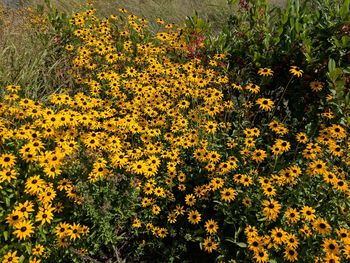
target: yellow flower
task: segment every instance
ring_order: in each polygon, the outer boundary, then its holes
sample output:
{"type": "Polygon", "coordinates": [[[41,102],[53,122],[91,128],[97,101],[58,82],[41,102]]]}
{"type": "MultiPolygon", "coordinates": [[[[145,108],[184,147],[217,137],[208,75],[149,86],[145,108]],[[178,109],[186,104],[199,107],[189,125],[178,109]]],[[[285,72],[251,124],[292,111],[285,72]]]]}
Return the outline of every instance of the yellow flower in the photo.
{"type": "Polygon", "coordinates": [[[278,217],[281,207],[281,206],[276,200],[272,199],[270,200],[265,200],[262,202],[264,207],[263,210],[263,214],[264,212],[265,217],[272,221],[275,221],[278,217]]]}
{"type": "Polygon", "coordinates": [[[312,222],[312,225],[316,231],[317,232],[322,235],[325,235],[331,232],[332,228],[331,227],[326,220],[322,219],[323,218],[318,218],[312,222]]]}
{"type": "Polygon", "coordinates": [[[41,226],[42,225],[46,223],[50,223],[53,219],[53,212],[54,208],[48,206],[44,208],[43,207],[39,207],[39,211],[36,216],[36,222],[41,222],[41,226]]]}
{"type": "Polygon", "coordinates": [[[299,67],[295,66],[291,66],[291,69],[289,71],[290,73],[297,77],[302,77],[303,73],[303,69],[302,71],[299,67]]]}
{"type": "Polygon", "coordinates": [[[11,252],[13,251],[9,251],[8,253],[4,255],[1,262],[4,263],[18,263],[19,261],[19,257],[17,255],[17,251],[11,252]]]}
{"type": "Polygon", "coordinates": [[[18,239],[19,238],[20,240],[25,239],[31,236],[32,233],[34,233],[33,226],[30,220],[24,220],[15,225],[16,229],[14,232],[14,233],[18,239]]]}
{"type": "Polygon", "coordinates": [[[256,251],[254,251],[254,258],[257,263],[267,263],[269,260],[269,255],[267,251],[264,249],[262,248],[256,251]]]}
{"type": "Polygon", "coordinates": [[[38,244],[32,249],[32,253],[33,255],[37,255],[39,256],[43,254],[44,250],[44,246],[43,246],[39,244],[38,244]]]}
{"type": "Polygon", "coordinates": [[[265,151],[260,149],[256,149],[252,154],[251,158],[258,163],[262,162],[263,161],[264,161],[267,156],[266,152],[265,151]]]}
{"type": "Polygon", "coordinates": [[[67,44],[65,47],[66,50],[68,51],[72,51],[74,48],[75,47],[71,44],[67,44]]]}
{"type": "Polygon", "coordinates": [[[4,154],[0,156],[0,166],[2,166],[4,168],[12,168],[16,163],[16,157],[12,154],[4,154]]]}
{"type": "Polygon", "coordinates": [[[221,196],[221,200],[225,201],[223,202],[227,202],[229,203],[235,199],[235,194],[236,194],[233,188],[225,188],[220,191],[221,196]]]}
{"type": "Polygon", "coordinates": [[[258,85],[251,83],[249,83],[245,88],[245,89],[254,94],[256,94],[260,92],[260,87],[258,85]]]}
{"type": "Polygon", "coordinates": [[[190,212],[189,210],[188,217],[188,221],[192,224],[198,224],[201,220],[201,214],[196,210],[191,210],[190,212]]]}
{"type": "Polygon", "coordinates": [[[293,262],[294,262],[298,260],[298,253],[295,249],[290,247],[286,247],[284,253],[284,258],[288,260],[286,261],[293,262]]]}
{"type": "Polygon", "coordinates": [[[328,254],[328,253],[337,255],[339,251],[339,245],[335,239],[327,238],[326,240],[325,238],[322,245],[324,252],[328,254]]]}
{"type": "Polygon", "coordinates": [[[211,237],[208,237],[204,239],[203,243],[204,251],[209,252],[207,253],[212,253],[213,250],[217,250],[217,243],[214,241],[213,241],[211,237]]]}
{"type": "Polygon", "coordinates": [[[206,221],[205,225],[204,225],[206,230],[209,234],[213,234],[216,233],[219,227],[218,228],[218,224],[215,220],[209,219],[211,220],[206,221]]]}
{"type": "Polygon", "coordinates": [[[205,126],[205,130],[209,133],[215,133],[217,129],[217,123],[212,121],[208,121],[205,126]]]}
{"type": "Polygon", "coordinates": [[[310,83],[310,88],[311,86],[312,91],[317,92],[321,91],[322,90],[324,86],[322,85],[325,85],[321,82],[317,81],[314,81],[310,83]]]}
{"type": "Polygon", "coordinates": [[[258,70],[258,74],[262,76],[272,76],[274,72],[269,68],[261,68],[258,70]]]}
{"type": "Polygon", "coordinates": [[[302,211],[300,211],[305,219],[305,220],[309,221],[313,221],[316,218],[315,211],[316,213],[315,209],[309,206],[305,206],[300,210],[302,211]]]}
{"type": "Polygon", "coordinates": [[[192,194],[187,194],[185,198],[185,202],[188,206],[192,206],[196,203],[196,199],[194,195],[192,194]]]}
{"type": "Polygon", "coordinates": [[[271,111],[274,105],[273,101],[267,98],[260,98],[256,100],[256,104],[259,105],[259,109],[261,109],[267,111],[271,111]]]}

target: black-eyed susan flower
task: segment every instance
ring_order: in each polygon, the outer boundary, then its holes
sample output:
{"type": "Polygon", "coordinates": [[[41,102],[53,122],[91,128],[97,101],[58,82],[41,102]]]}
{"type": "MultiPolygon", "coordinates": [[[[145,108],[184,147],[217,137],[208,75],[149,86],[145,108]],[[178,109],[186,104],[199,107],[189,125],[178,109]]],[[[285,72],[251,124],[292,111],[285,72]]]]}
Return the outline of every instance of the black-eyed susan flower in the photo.
{"type": "Polygon", "coordinates": [[[9,168],[13,167],[16,163],[16,157],[12,154],[2,154],[0,157],[0,166],[3,168],[9,168]]]}
{"type": "Polygon", "coordinates": [[[15,210],[13,211],[9,214],[8,215],[6,218],[6,223],[10,225],[15,227],[17,225],[25,219],[24,215],[22,214],[23,213],[17,210],[15,210]]]}
{"type": "Polygon", "coordinates": [[[185,202],[188,206],[192,206],[196,203],[196,199],[194,195],[192,194],[187,194],[185,197],[185,202]]]}
{"type": "Polygon", "coordinates": [[[71,240],[76,240],[74,239],[80,238],[81,232],[81,226],[78,222],[78,224],[74,223],[71,225],[70,225],[67,231],[67,234],[71,240]]]}
{"type": "Polygon", "coordinates": [[[236,195],[236,193],[234,189],[230,187],[231,188],[223,188],[220,192],[221,196],[221,200],[225,202],[228,202],[229,203],[235,199],[236,195]]]}
{"type": "Polygon", "coordinates": [[[252,83],[249,83],[245,88],[246,90],[254,94],[258,94],[260,91],[260,86],[257,85],[252,83]]]}
{"type": "Polygon", "coordinates": [[[3,170],[0,170],[0,182],[6,182],[10,183],[13,179],[16,179],[17,175],[18,175],[16,170],[8,168],[7,168],[3,170]]]}
{"type": "Polygon", "coordinates": [[[346,131],[341,125],[334,124],[328,128],[330,133],[333,138],[339,139],[343,139],[345,138],[347,134],[346,131]]]}
{"type": "Polygon", "coordinates": [[[33,226],[32,222],[29,220],[24,220],[15,225],[16,230],[13,232],[15,236],[21,240],[27,239],[29,237],[34,233],[33,226]]]}
{"type": "Polygon", "coordinates": [[[23,202],[25,203],[20,203],[14,207],[14,210],[17,211],[21,212],[24,217],[27,218],[30,216],[28,215],[34,211],[34,206],[33,202],[27,200],[27,201],[23,202]]]}
{"type": "Polygon", "coordinates": [[[217,123],[212,121],[208,121],[205,125],[205,130],[209,133],[215,133],[217,129],[217,123]]]}
{"type": "Polygon", "coordinates": [[[310,228],[307,224],[304,224],[299,230],[300,234],[305,237],[310,237],[312,234],[312,232],[310,228]]]}
{"type": "Polygon", "coordinates": [[[324,239],[323,242],[322,246],[325,253],[336,254],[334,255],[338,254],[340,248],[339,245],[336,240],[331,238],[326,238],[328,239],[324,239]]]}
{"type": "Polygon", "coordinates": [[[314,81],[310,83],[310,87],[312,91],[317,92],[321,91],[323,89],[324,85],[322,82],[316,81],[314,81]]]}
{"type": "Polygon", "coordinates": [[[267,156],[266,151],[265,151],[261,149],[258,149],[254,150],[254,151],[251,156],[251,159],[258,163],[262,162],[263,161],[264,161],[267,156]]]}
{"type": "Polygon", "coordinates": [[[273,101],[271,99],[265,98],[260,98],[256,100],[256,104],[259,105],[259,109],[267,111],[271,111],[274,105],[273,101]]]}
{"type": "Polygon", "coordinates": [[[271,230],[271,235],[270,235],[273,241],[277,246],[282,245],[285,241],[286,243],[287,233],[287,232],[280,228],[276,228],[278,227],[275,228],[271,230]]]}
{"type": "Polygon", "coordinates": [[[263,213],[266,218],[272,221],[274,221],[278,218],[281,207],[281,203],[280,205],[276,200],[272,199],[268,200],[264,200],[262,203],[264,208],[263,209],[263,213]]]}
{"type": "Polygon", "coordinates": [[[322,218],[316,218],[312,223],[312,225],[316,232],[322,235],[325,235],[330,233],[332,229],[332,228],[326,220],[322,218]]]}
{"type": "Polygon", "coordinates": [[[187,218],[190,223],[193,224],[198,224],[201,220],[201,214],[196,210],[192,210],[188,212],[188,218],[187,218]]]}
{"type": "Polygon", "coordinates": [[[266,249],[260,248],[262,249],[260,249],[256,251],[254,251],[254,255],[253,259],[254,258],[256,262],[261,263],[267,263],[269,260],[269,255],[266,249]]]}
{"type": "Polygon", "coordinates": [[[217,232],[219,227],[217,222],[215,220],[211,219],[209,220],[207,220],[204,226],[205,226],[205,229],[207,233],[211,235],[212,234],[213,234],[217,232]]]}
{"type": "Polygon", "coordinates": [[[291,67],[289,71],[290,73],[297,77],[302,77],[304,71],[297,66],[291,66],[291,67]]]}
{"type": "Polygon", "coordinates": [[[211,237],[206,237],[203,241],[203,245],[204,251],[209,252],[207,253],[211,253],[214,251],[212,250],[217,250],[218,246],[218,245],[214,240],[213,241],[211,237]]]}
{"type": "Polygon", "coordinates": [[[286,239],[285,244],[286,242],[286,247],[296,249],[298,247],[299,243],[299,241],[296,235],[292,233],[288,233],[286,239]]]}
{"type": "Polygon", "coordinates": [[[307,142],[308,140],[308,138],[306,134],[302,132],[300,132],[296,134],[296,139],[299,143],[303,143],[303,144],[307,142]]]}
{"type": "Polygon", "coordinates": [[[294,248],[288,247],[284,250],[284,257],[287,261],[292,262],[296,262],[298,259],[298,253],[294,248]]]}
{"type": "Polygon", "coordinates": [[[74,50],[74,46],[71,44],[67,44],[65,47],[65,48],[67,51],[71,51],[74,50]]]}
{"type": "Polygon", "coordinates": [[[176,223],[177,219],[177,215],[174,211],[174,213],[169,213],[167,217],[167,221],[171,224],[172,224],[176,223]]]}
{"type": "Polygon", "coordinates": [[[327,263],[341,263],[341,261],[340,257],[334,254],[328,253],[327,253],[323,259],[322,262],[327,263]]]}
{"type": "Polygon", "coordinates": [[[267,184],[263,184],[262,187],[264,195],[268,196],[269,197],[273,197],[277,195],[277,193],[276,189],[272,184],[268,183],[267,184]]]}
{"type": "Polygon", "coordinates": [[[165,238],[168,234],[168,230],[165,228],[159,228],[158,233],[158,237],[163,238],[165,238]]]}
{"type": "Polygon", "coordinates": [[[345,244],[343,252],[345,258],[348,260],[350,259],[350,244],[345,244]]]}
{"type": "Polygon", "coordinates": [[[316,217],[315,213],[316,211],[315,209],[309,206],[304,206],[300,211],[303,216],[304,217],[306,221],[314,221],[316,217]]]}
{"type": "Polygon", "coordinates": [[[274,72],[273,73],[272,69],[268,68],[261,68],[258,70],[258,74],[262,76],[272,76],[274,72]]]}
{"type": "Polygon", "coordinates": [[[19,258],[21,257],[17,256],[17,251],[8,251],[3,257],[1,262],[4,263],[17,263],[19,262],[19,258]]]}
{"type": "Polygon", "coordinates": [[[44,250],[44,246],[40,244],[36,244],[34,248],[32,248],[32,254],[37,256],[41,256],[43,254],[44,250]]]}
{"type": "Polygon", "coordinates": [[[6,90],[12,93],[16,93],[20,91],[21,89],[22,88],[18,85],[9,85],[5,87],[6,90]]]}
{"type": "Polygon", "coordinates": [[[289,224],[294,224],[298,222],[300,218],[299,212],[296,209],[292,208],[288,208],[285,213],[285,215],[286,219],[289,224]]]}
{"type": "Polygon", "coordinates": [[[43,207],[39,207],[39,210],[36,216],[35,221],[40,223],[42,225],[46,223],[51,223],[53,219],[53,212],[55,208],[51,207],[52,206],[48,206],[44,208],[43,207]]]}

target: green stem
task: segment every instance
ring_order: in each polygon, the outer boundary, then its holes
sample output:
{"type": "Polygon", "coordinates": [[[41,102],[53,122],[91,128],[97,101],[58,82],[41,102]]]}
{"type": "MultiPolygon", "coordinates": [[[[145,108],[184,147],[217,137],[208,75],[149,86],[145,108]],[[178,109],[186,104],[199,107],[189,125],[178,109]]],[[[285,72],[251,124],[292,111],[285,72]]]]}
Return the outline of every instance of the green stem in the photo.
{"type": "Polygon", "coordinates": [[[275,161],[273,166],[272,173],[273,173],[277,164],[278,159],[278,155],[276,155],[275,161]]]}
{"type": "Polygon", "coordinates": [[[292,76],[284,89],[282,94],[278,102],[274,108],[273,113],[272,113],[270,118],[268,122],[269,123],[273,117],[277,109],[277,108],[280,104],[285,94],[287,89],[291,82],[293,78],[292,76]]]}
{"type": "Polygon", "coordinates": [[[298,151],[298,147],[300,143],[298,142],[294,152],[293,160],[294,162],[298,151]]]}

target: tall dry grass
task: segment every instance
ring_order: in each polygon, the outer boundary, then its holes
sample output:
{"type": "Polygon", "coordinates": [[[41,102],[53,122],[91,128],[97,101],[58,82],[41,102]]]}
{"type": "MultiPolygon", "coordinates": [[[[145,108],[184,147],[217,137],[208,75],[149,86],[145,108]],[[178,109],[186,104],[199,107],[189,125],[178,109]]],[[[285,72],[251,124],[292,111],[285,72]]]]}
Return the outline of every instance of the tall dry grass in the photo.
{"type": "MultiPolygon", "coordinates": [[[[225,22],[225,20],[230,14],[233,8],[232,6],[228,5],[226,0],[120,0],[116,1],[110,0],[102,0],[93,2],[100,14],[106,16],[111,14],[115,14],[118,8],[124,8],[137,15],[142,16],[150,20],[154,20],[159,17],[170,22],[178,23],[182,23],[187,16],[192,16],[196,12],[203,18],[221,24],[225,22]]],[[[83,6],[87,2],[83,0],[72,0],[68,1],[56,0],[51,0],[52,5],[65,12],[74,12],[83,6]]],[[[28,0],[29,3],[34,4],[43,4],[45,0],[28,0]]]]}
{"type": "Polygon", "coordinates": [[[43,98],[49,94],[63,88],[67,85],[72,85],[69,77],[64,73],[68,63],[67,59],[59,56],[57,52],[59,48],[59,40],[52,30],[50,33],[50,28],[43,18],[33,12],[32,9],[23,8],[13,9],[8,9],[1,5],[0,11],[0,88],[10,84],[22,85],[26,96],[33,98],[43,98]]]}

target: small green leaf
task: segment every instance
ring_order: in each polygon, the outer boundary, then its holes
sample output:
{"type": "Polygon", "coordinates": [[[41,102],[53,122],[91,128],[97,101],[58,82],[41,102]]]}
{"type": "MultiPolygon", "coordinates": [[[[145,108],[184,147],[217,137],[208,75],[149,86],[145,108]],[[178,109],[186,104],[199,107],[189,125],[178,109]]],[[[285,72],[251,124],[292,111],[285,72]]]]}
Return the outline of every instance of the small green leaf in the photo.
{"type": "Polygon", "coordinates": [[[9,235],[8,231],[4,231],[3,234],[5,241],[9,240],[8,239],[8,233],[9,235]]]}
{"type": "Polygon", "coordinates": [[[298,22],[296,22],[295,27],[297,33],[300,33],[302,28],[302,24],[298,22]]]}
{"type": "Polygon", "coordinates": [[[247,244],[242,242],[236,242],[235,244],[238,246],[242,248],[246,248],[247,246],[247,244]]]}
{"type": "Polygon", "coordinates": [[[328,70],[330,73],[334,71],[336,68],[336,64],[334,60],[335,59],[330,59],[328,63],[328,70]]]}

